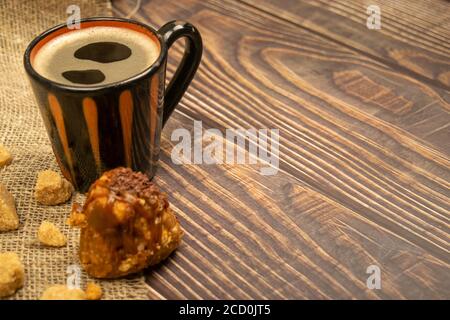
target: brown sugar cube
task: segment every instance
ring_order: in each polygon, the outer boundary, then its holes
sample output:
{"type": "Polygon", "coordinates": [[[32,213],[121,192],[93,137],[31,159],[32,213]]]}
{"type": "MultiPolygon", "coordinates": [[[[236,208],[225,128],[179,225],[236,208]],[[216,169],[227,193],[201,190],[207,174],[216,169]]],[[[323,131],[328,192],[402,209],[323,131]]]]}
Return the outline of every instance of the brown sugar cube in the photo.
{"type": "Polygon", "coordinates": [[[60,230],[52,223],[47,221],[43,221],[40,226],[38,232],[37,236],[39,241],[43,244],[48,246],[57,247],[61,247],[66,245],[67,241],[66,237],[62,234],[60,230]]]}
{"type": "Polygon", "coordinates": [[[0,298],[12,295],[19,289],[23,287],[25,277],[24,268],[17,254],[12,252],[5,252],[0,254],[0,298]]]}
{"type": "Polygon", "coordinates": [[[49,170],[45,170],[38,173],[38,177],[37,182],[35,188],[35,197],[38,203],[46,205],[55,205],[63,203],[70,199],[73,191],[73,188],[70,182],[63,178],[57,173],[53,171],[49,170]]]}
{"type": "Polygon", "coordinates": [[[0,145],[0,168],[1,168],[8,165],[12,162],[12,157],[10,153],[4,146],[0,145]]]}
{"type": "Polygon", "coordinates": [[[169,256],[180,244],[183,232],[175,215],[169,206],[167,195],[160,190],[145,174],[134,172],[130,169],[118,168],[104,173],[90,188],[84,206],[74,205],[69,224],[81,228],[79,253],[82,266],[90,276],[98,278],[115,278],[138,272],[149,266],[157,264],[169,256]]]}
{"type": "Polygon", "coordinates": [[[100,300],[102,296],[102,290],[100,286],[92,282],[88,282],[85,291],[87,300],[100,300]]]}
{"type": "Polygon", "coordinates": [[[55,285],[46,289],[40,298],[40,300],[86,300],[86,293],[82,290],[77,288],[71,289],[64,285],[55,285]]]}
{"type": "Polygon", "coordinates": [[[0,183],[0,231],[7,231],[16,230],[19,226],[19,221],[18,216],[16,212],[15,203],[13,196],[9,193],[5,186],[0,183]]]}

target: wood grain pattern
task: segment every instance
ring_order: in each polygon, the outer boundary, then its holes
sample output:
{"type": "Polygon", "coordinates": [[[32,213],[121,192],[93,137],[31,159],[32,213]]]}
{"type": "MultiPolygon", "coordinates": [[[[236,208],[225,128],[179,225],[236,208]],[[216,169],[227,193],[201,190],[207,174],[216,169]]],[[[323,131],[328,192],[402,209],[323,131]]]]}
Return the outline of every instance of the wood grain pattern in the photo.
{"type": "Polygon", "coordinates": [[[331,1],[325,0],[308,1],[274,0],[241,0],[244,2],[259,9],[276,15],[296,25],[321,35],[329,40],[359,51],[377,60],[395,67],[399,70],[428,83],[448,90],[450,86],[450,65],[448,59],[450,52],[450,13],[447,0],[427,1],[402,1],[378,0],[369,2],[361,0],[348,1],[344,0],[331,1]],[[381,30],[368,30],[366,26],[367,15],[366,10],[369,5],[378,5],[381,11],[381,30]]]}
{"type": "MultiPolygon", "coordinates": [[[[421,46],[389,34],[402,27],[400,19],[391,22],[393,28],[364,40],[361,30],[352,29],[352,34],[340,29],[343,19],[332,19],[332,14],[356,22],[354,3],[342,1],[331,8],[320,1],[277,1],[251,2],[186,0],[174,2],[144,1],[134,18],[157,27],[172,19],[187,20],[198,27],[202,35],[205,49],[202,64],[190,88],[163,131],[160,165],[156,180],[169,194],[169,198],[186,232],[184,243],[168,261],[148,273],[149,296],[156,299],[213,298],[333,299],[450,298],[449,253],[450,223],[450,96],[436,61],[449,65],[446,43],[436,44],[432,37],[437,32],[444,39],[450,35],[445,30],[445,11],[420,13],[420,6],[414,5],[415,21],[427,20],[414,31],[406,30],[410,37],[422,37],[421,46]],[[278,128],[280,132],[280,170],[276,176],[262,176],[254,165],[174,165],[169,157],[174,144],[170,139],[171,131],[181,127],[193,131],[193,120],[202,120],[204,128],[278,128]],[[388,54],[377,56],[377,40],[390,44],[392,50],[417,50],[433,62],[425,65],[435,72],[430,76],[394,59],[388,54]],[[368,290],[366,268],[373,264],[380,266],[382,273],[382,290],[368,290]],[[328,19],[320,31],[310,27],[321,19],[328,19]],[[338,39],[350,39],[351,45],[330,39],[330,34],[331,30],[338,39]],[[308,8],[308,18],[297,16],[298,8],[308,8]],[[429,30],[428,26],[441,20],[435,30],[429,30]]],[[[171,78],[182,51],[180,45],[170,51],[167,79],[171,78]]],[[[113,1],[117,15],[126,15],[134,6],[134,1],[113,1]]]]}

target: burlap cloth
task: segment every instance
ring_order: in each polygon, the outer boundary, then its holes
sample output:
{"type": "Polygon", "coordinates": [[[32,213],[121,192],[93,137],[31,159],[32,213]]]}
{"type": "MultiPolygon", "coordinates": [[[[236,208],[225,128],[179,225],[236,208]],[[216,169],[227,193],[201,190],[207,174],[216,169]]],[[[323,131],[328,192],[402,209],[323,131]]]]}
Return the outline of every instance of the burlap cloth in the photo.
{"type": "MultiPolygon", "coordinates": [[[[68,276],[67,270],[70,265],[78,265],[78,231],[68,227],[65,223],[73,201],[83,201],[83,196],[77,194],[67,204],[56,206],[41,206],[36,203],[33,193],[38,170],[51,169],[59,172],[47,135],[24,70],[22,61],[24,51],[28,43],[41,32],[55,25],[66,21],[68,15],[65,11],[69,5],[76,4],[80,6],[82,17],[111,15],[111,4],[105,0],[0,0],[0,142],[10,150],[14,157],[13,163],[0,171],[0,180],[15,197],[17,210],[20,220],[20,226],[17,231],[0,233],[0,251],[15,251],[21,258],[26,270],[26,281],[24,287],[15,294],[11,299],[38,299],[47,286],[55,284],[66,284],[68,276]],[[68,238],[68,246],[61,248],[43,248],[36,243],[36,232],[43,219],[56,223],[68,238]]],[[[142,274],[131,278],[111,281],[98,281],[104,292],[104,299],[148,299],[148,292],[142,274]]],[[[87,281],[93,281],[82,271],[81,276],[81,287],[84,288],[87,281]]]]}

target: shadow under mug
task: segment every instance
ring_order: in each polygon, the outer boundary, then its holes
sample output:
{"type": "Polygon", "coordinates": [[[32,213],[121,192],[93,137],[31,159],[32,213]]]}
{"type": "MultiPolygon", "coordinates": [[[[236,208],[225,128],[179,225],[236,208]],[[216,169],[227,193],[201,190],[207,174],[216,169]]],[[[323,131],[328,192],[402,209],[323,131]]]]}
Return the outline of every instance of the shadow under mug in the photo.
{"type": "Polygon", "coordinates": [[[104,171],[121,166],[125,166],[146,173],[151,179],[156,170],[159,153],[161,130],[189,85],[199,65],[202,54],[202,39],[197,29],[189,23],[178,21],[169,22],[157,31],[147,25],[128,19],[105,17],[86,18],[80,21],[81,28],[100,26],[111,26],[130,29],[143,33],[159,44],[160,54],[156,61],[147,69],[131,78],[111,84],[92,86],[73,86],[57,83],[38,74],[33,67],[33,59],[40,48],[50,40],[62,34],[74,31],[63,24],[46,31],[31,42],[25,52],[24,59],[25,68],[28,75],[58,163],[63,175],[81,192],[87,191],[89,187],[104,171]],[[166,90],[165,85],[166,66],[169,47],[180,38],[186,38],[184,55],[166,90]]]}

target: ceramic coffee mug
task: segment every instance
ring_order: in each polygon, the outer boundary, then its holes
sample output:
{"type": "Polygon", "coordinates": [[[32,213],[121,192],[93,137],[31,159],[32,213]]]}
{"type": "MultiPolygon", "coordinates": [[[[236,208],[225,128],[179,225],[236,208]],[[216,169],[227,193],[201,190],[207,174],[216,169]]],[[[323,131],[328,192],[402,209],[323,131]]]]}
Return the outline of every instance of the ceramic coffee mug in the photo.
{"type": "Polygon", "coordinates": [[[30,43],[24,55],[24,65],[28,75],[58,163],[63,175],[80,191],[85,192],[92,182],[100,176],[102,172],[120,166],[124,166],[146,173],[150,178],[154,175],[159,154],[160,137],[162,128],[188,87],[200,63],[202,52],[202,41],[198,30],[189,23],[177,21],[169,22],[157,31],[147,25],[127,19],[104,17],[83,19],[80,23],[81,28],[100,26],[110,26],[131,29],[142,33],[155,41],[159,48],[159,56],[150,67],[130,78],[110,84],[90,86],[68,85],[49,80],[38,73],[33,66],[35,56],[45,43],[65,33],[72,32],[65,24],[57,26],[41,34],[30,43]],[[168,49],[178,38],[186,38],[184,55],[177,70],[166,89],[165,78],[168,49]]]}

